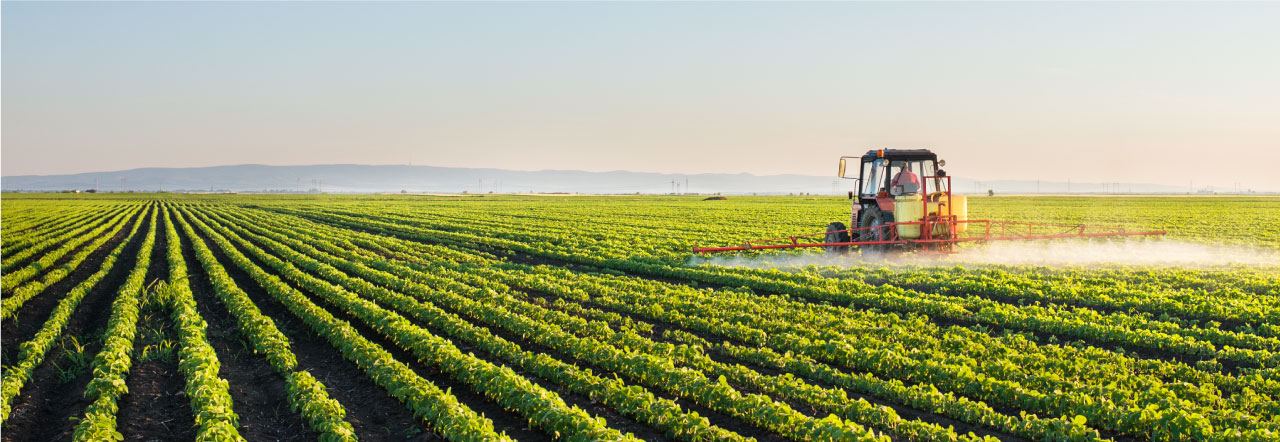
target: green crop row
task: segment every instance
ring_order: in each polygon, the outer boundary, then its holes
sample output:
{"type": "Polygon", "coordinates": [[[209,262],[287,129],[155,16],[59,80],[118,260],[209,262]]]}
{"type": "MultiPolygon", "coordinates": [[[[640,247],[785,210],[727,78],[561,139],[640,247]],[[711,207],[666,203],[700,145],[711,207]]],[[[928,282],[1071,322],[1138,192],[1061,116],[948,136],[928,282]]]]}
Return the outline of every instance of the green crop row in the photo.
{"type": "MultiPolygon", "coordinates": [[[[333,281],[447,332],[452,337],[461,339],[527,371],[554,382],[574,392],[596,399],[626,415],[630,415],[661,429],[669,435],[682,440],[697,441],[750,440],[710,424],[707,419],[684,411],[672,401],[658,398],[642,387],[627,384],[616,378],[604,378],[547,356],[522,350],[520,346],[495,335],[483,327],[478,327],[427,302],[420,302],[381,287],[398,287],[403,291],[420,295],[429,289],[363,265],[379,263],[362,260],[336,260],[303,243],[266,231],[272,239],[288,243],[293,249],[305,251],[306,255],[341,267],[343,271],[354,271],[375,282],[378,286],[330,271],[324,273],[339,278],[333,281]]],[[[308,266],[329,265],[296,255],[291,255],[297,265],[308,266]]],[[[341,253],[343,249],[326,243],[318,243],[331,253],[341,253]]],[[[315,244],[316,238],[305,236],[309,243],[315,244]]],[[[460,303],[475,302],[462,299],[454,299],[460,303]]]]}
{"type": "MultiPolygon", "coordinates": [[[[1036,306],[1013,306],[975,297],[961,298],[922,293],[890,286],[873,287],[857,281],[832,281],[814,278],[801,281],[791,281],[804,275],[792,275],[784,280],[773,280],[773,274],[765,284],[751,284],[750,280],[758,276],[752,270],[708,269],[718,273],[717,278],[724,280],[729,276],[740,275],[739,281],[724,282],[733,285],[745,284],[753,288],[770,292],[798,294],[824,300],[910,313],[922,313],[953,321],[976,322],[985,326],[1048,333],[1075,339],[1085,339],[1104,344],[1121,345],[1175,353],[1199,359],[1220,359],[1258,367],[1274,367],[1280,363],[1280,354],[1268,350],[1275,345],[1274,339],[1244,333],[1228,332],[1210,328],[1183,328],[1178,325],[1144,320],[1121,313],[1098,315],[1086,309],[1046,309],[1036,306]]],[[[525,232],[512,229],[487,232],[485,236],[462,233],[467,228],[454,228],[449,231],[414,230],[405,225],[379,221],[376,216],[366,215],[360,222],[346,216],[336,216],[345,223],[355,223],[377,228],[382,226],[421,238],[445,239],[457,244],[483,244],[577,263],[652,273],[668,278],[671,272],[688,274],[696,270],[677,266],[630,261],[607,260],[567,252],[563,246],[549,242],[524,243],[500,238],[526,236],[525,232]]]]}
{"type": "MultiPolygon", "coordinates": [[[[3,374],[0,390],[0,421],[8,421],[12,406],[12,401],[31,378],[36,368],[43,362],[45,357],[67,325],[83,298],[100,283],[111,270],[127,245],[137,233],[143,223],[139,219],[134,224],[128,236],[105,257],[98,271],[91,275],[71,289],[59,302],[49,317],[42,325],[33,338],[19,345],[17,357],[18,363],[7,367],[3,374]]],[[[150,236],[142,245],[147,254],[155,237],[150,236]]]]}
{"type": "Polygon", "coordinates": [[[68,276],[78,268],[91,255],[113,238],[128,224],[127,220],[132,217],[133,213],[115,220],[114,227],[83,248],[70,258],[62,265],[47,272],[38,280],[19,286],[7,297],[0,301],[0,318],[8,319],[13,318],[25,303],[35,296],[41,293],[47,288],[68,276]]]}
{"type": "Polygon", "coordinates": [[[210,441],[243,440],[238,431],[238,417],[234,411],[227,381],[219,377],[220,362],[215,351],[207,339],[207,324],[198,312],[194,296],[191,290],[186,264],[181,252],[181,245],[171,222],[166,222],[168,243],[167,255],[169,268],[167,296],[163,297],[168,307],[171,319],[177,330],[179,369],[185,377],[185,390],[194,414],[197,441],[210,441]]]}
{"type": "Polygon", "coordinates": [[[3,250],[0,254],[6,258],[29,249],[33,245],[38,244],[47,239],[93,224],[95,220],[104,219],[125,208],[122,207],[112,210],[102,210],[98,207],[77,207],[73,210],[67,210],[60,213],[44,214],[48,217],[36,217],[36,224],[17,228],[27,230],[15,231],[9,228],[11,221],[6,219],[5,223],[6,229],[4,235],[9,236],[4,242],[3,250]]]}
{"type": "MultiPolygon", "coordinates": [[[[572,440],[628,440],[607,425],[600,419],[594,418],[575,406],[568,406],[556,395],[529,381],[508,368],[494,365],[470,355],[464,354],[449,342],[413,325],[398,314],[383,309],[373,303],[354,296],[339,286],[332,285],[310,275],[265,252],[230,232],[220,232],[240,245],[286,278],[358,318],[372,328],[418,357],[420,361],[432,364],[507,408],[515,410],[529,418],[532,424],[553,435],[562,436],[572,440]]],[[[324,274],[325,270],[303,265],[303,269],[324,274]]],[[[224,227],[215,223],[215,230],[224,227]]]]}
{"type": "MultiPolygon", "coordinates": [[[[508,330],[544,345],[657,388],[662,388],[672,393],[681,394],[718,411],[737,416],[760,426],[800,440],[822,440],[833,437],[843,440],[875,439],[874,434],[856,424],[832,416],[825,419],[810,418],[764,396],[751,394],[742,394],[725,384],[708,379],[698,371],[676,368],[656,360],[626,353],[593,338],[579,338],[558,329],[544,327],[539,333],[531,334],[529,330],[508,330]]],[[[511,323],[490,323],[500,327],[512,327],[512,323],[530,326],[537,324],[519,316],[503,315],[511,323]]],[[[264,238],[257,238],[266,243],[271,243],[264,238]]],[[[496,320],[492,315],[486,322],[496,320]]]]}
{"type": "Polygon", "coordinates": [[[74,250],[78,244],[90,240],[93,236],[84,232],[93,231],[100,233],[105,224],[109,224],[109,220],[130,210],[122,208],[108,214],[102,214],[88,222],[80,224],[66,232],[37,234],[39,242],[13,255],[5,255],[4,264],[0,266],[0,272],[4,272],[10,279],[5,279],[3,290],[8,292],[16,284],[27,280],[19,276],[28,273],[35,273],[53,263],[59,256],[64,255],[70,250],[74,250]],[[64,245],[57,250],[58,255],[47,254],[16,273],[12,271],[19,263],[57,245],[64,245]],[[47,260],[47,256],[55,257],[47,260]]]}
{"type": "MultiPolygon", "coordinates": [[[[826,401],[823,408],[841,409],[846,415],[855,414],[851,419],[864,419],[878,422],[884,429],[892,428],[902,434],[911,433],[913,440],[952,440],[957,437],[953,432],[916,421],[903,421],[895,415],[885,415],[885,410],[864,405],[861,409],[851,410],[846,406],[835,405],[835,401],[826,401]]],[[[365,269],[362,273],[385,285],[400,287],[414,287],[406,280],[389,280],[390,276],[383,274],[380,278],[377,271],[365,269]]],[[[328,250],[332,253],[342,255],[342,259],[329,259],[330,263],[340,266],[353,266],[356,261],[365,261],[360,257],[343,253],[342,247],[335,247],[328,250]]],[[[773,387],[770,392],[790,386],[785,379],[777,377],[768,377],[764,382],[773,387]]],[[[579,331],[596,329],[582,324],[560,324],[564,329],[579,331]]],[[[440,301],[447,305],[458,305],[465,301],[454,298],[440,301]]],[[[244,225],[250,228],[264,224],[264,220],[257,219],[244,225]]],[[[274,239],[293,243],[287,236],[275,234],[274,239]]],[[[533,319],[559,323],[545,316],[534,316],[533,319]]],[[[804,385],[795,387],[802,390],[815,391],[812,386],[804,385]]],[[[401,274],[410,277],[416,273],[402,268],[401,274]]],[[[735,371],[730,374],[751,376],[743,371],[735,371]]],[[[610,338],[609,333],[599,334],[592,333],[599,337],[610,338]]],[[[352,283],[342,283],[346,287],[360,286],[352,283]]],[[[754,382],[752,387],[761,388],[761,382],[754,382]]],[[[493,299],[485,299],[487,303],[500,302],[493,299]]],[[[420,291],[425,289],[419,288],[413,291],[422,296],[420,291]]],[[[365,263],[377,265],[378,261],[370,261],[365,263]]],[[[520,314],[531,314],[527,309],[520,314]]],[[[326,238],[333,238],[333,235],[326,235],[326,238]]],[[[633,349],[638,347],[628,346],[633,349]]]]}
{"type": "MultiPolygon", "coordinates": [[[[122,395],[127,394],[126,378],[132,365],[132,353],[137,332],[140,298],[144,289],[145,277],[151,261],[151,253],[138,253],[136,264],[126,280],[117,290],[101,349],[92,362],[93,378],[86,387],[85,397],[93,401],[86,407],[85,414],[73,431],[73,441],[123,441],[123,435],[118,431],[116,417],[118,409],[117,402],[122,395]]],[[[148,217],[147,236],[143,245],[143,250],[150,250],[155,240],[156,235],[158,210],[153,209],[148,217]]]]}
{"type": "Polygon", "coordinates": [[[336,318],[310,301],[306,295],[290,286],[278,277],[265,272],[244,255],[226,238],[196,220],[194,222],[225,255],[259,284],[269,294],[342,353],[343,357],[353,362],[364,371],[369,378],[399,400],[446,439],[458,441],[509,440],[506,436],[495,432],[492,421],[477,414],[452,395],[420,377],[410,368],[397,360],[388,352],[362,336],[350,325],[336,318]]]}
{"type": "MultiPolygon", "coordinates": [[[[193,248],[194,253],[212,284],[214,293],[236,319],[240,332],[252,345],[255,352],[263,355],[273,369],[285,379],[291,409],[302,416],[304,422],[311,428],[321,434],[320,439],[325,442],[353,441],[357,438],[351,424],[345,421],[346,412],[342,405],[330,398],[324,386],[309,373],[297,369],[296,357],[290,348],[288,340],[271,319],[263,314],[243,290],[236,286],[232,278],[218,262],[209,248],[195,233],[189,224],[178,213],[170,213],[171,220],[181,226],[193,248]]],[[[178,244],[180,240],[175,233],[168,238],[171,246],[178,244]]]]}
{"type": "MultiPolygon", "coordinates": [[[[127,218],[125,214],[133,211],[121,210],[114,216],[99,223],[86,223],[82,227],[70,232],[66,233],[64,237],[50,239],[44,243],[51,246],[60,242],[61,246],[16,271],[12,271],[11,267],[4,268],[5,276],[0,284],[0,290],[7,292],[33,277],[41,271],[50,267],[62,257],[76,249],[80,245],[95,238],[111,227],[112,223],[118,223],[127,218]]],[[[29,256],[26,252],[36,253],[43,250],[36,246],[20,254],[25,256],[12,256],[10,266],[29,256]]]]}
{"type": "MultiPolygon", "coordinates": [[[[3,380],[3,420],[67,328],[84,314],[107,315],[102,348],[93,361],[85,413],[72,434],[78,440],[120,440],[115,403],[127,394],[140,302],[156,296],[175,331],[180,370],[200,440],[237,440],[238,413],[262,411],[233,404],[200,312],[219,308],[233,321],[248,350],[261,355],[283,382],[289,407],[324,441],[355,440],[356,433],[343,408],[316,378],[300,368],[286,336],[249,296],[258,291],[305,327],[299,333],[318,335],[390,396],[400,401],[436,435],[451,440],[510,440],[471,407],[500,405],[504,424],[515,416],[552,438],[574,440],[635,439],[617,430],[640,424],[685,441],[776,439],[813,440],[991,441],[1001,439],[1048,441],[1280,441],[1280,266],[1247,265],[1195,267],[1105,265],[1056,267],[988,264],[874,263],[824,257],[821,250],[750,252],[726,260],[693,258],[690,248],[822,230],[827,223],[848,218],[847,201],[830,198],[750,198],[710,201],[681,197],[498,197],[105,195],[36,197],[20,195],[5,200],[0,316],[11,322],[31,299],[57,302],[32,339],[6,352],[3,380]],[[159,229],[164,229],[169,273],[150,293],[142,291],[150,254],[159,229]],[[110,311],[83,312],[87,294],[101,291],[110,311]],[[446,375],[465,401],[414,371],[446,375]],[[203,270],[205,281],[188,281],[185,247],[203,270]],[[635,420],[610,423],[585,411],[587,402],[606,414],[635,420]],[[119,254],[140,249],[131,270],[119,268],[119,254]],[[100,287],[108,274],[128,274],[119,287],[100,287]],[[81,281],[71,276],[88,265],[101,268],[81,281]],[[195,284],[210,288],[208,297],[195,297],[195,284]],[[947,426],[973,425],[974,434],[947,426]],[[133,224],[119,245],[114,237],[133,224]]],[[[1279,207],[1268,198],[1190,199],[1033,199],[1044,204],[1019,215],[1012,198],[974,198],[971,216],[1149,228],[1186,214],[1169,210],[1189,205],[1221,216],[1212,223],[1198,219],[1170,229],[1172,239],[1237,243],[1262,253],[1280,245],[1279,207]],[[1077,209],[1104,203],[1128,207],[1113,223],[1077,209]]]]}
{"type": "MultiPolygon", "coordinates": [[[[142,225],[141,219],[133,223],[133,227],[125,240],[107,255],[99,269],[67,293],[59,302],[34,337],[18,346],[18,364],[11,365],[5,369],[2,388],[0,388],[0,400],[4,402],[0,407],[0,420],[9,420],[9,413],[12,409],[14,399],[31,378],[37,367],[45,361],[45,357],[63,331],[81,301],[115,267],[115,262],[142,225]]],[[[143,242],[143,246],[149,247],[146,252],[150,252],[151,242],[143,242]]]]}
{"type": "Polygon", "coordinates": [[[1104,322],[1095,322],[1099,317],[1086,311],[1066,310],[1047,310],[1034,306],[1019,307],[974,298],[960,299],[939,295],[926,294],[890,286],[873,287],[852,280],[830,281],[815,279],[801,283],[736,269],[712,268],[697,269],[632,261],[607,260],[564,252],[560,246],[543,247],[552,243],[524,243],[500,238],[504,233],[491,231],[487,237],[452,231],[414,231],[408,226],[366,218],[359,220],[343,215],[329,215],[344,225],[360,224],[365,229],[378,229],[390,234],[434,241],[444,240],[459,244],[482,244],[565,261],[647,274],[731,285],[744,285],[767,292],[796,294],[824,301],[832,301],[899,312],[925,314],[953,321],[974,322],[991,327],[1001,327],[1055,334],[1075,339],[1088,339],[1110,344],[1117,344],[1178,353],[1197,358],[1218,358],[1263,367],[1272,367],[1280,363],[1280,355],[1268,350],[1257,350],[1226,345],[1219,348],[1212,343],[1196,338],[1207,338],[1222,342],[1259,344],[1247,336],[1214,330],[1189,329],[1173,335],[1137,319],[1120,314],[1109,315],[1104,322]]]}

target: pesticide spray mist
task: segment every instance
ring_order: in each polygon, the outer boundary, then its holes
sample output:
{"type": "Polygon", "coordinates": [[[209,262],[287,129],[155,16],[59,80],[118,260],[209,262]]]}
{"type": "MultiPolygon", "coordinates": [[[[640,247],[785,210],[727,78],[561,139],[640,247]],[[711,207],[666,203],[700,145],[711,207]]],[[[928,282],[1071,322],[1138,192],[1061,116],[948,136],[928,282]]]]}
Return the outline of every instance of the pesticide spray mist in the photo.
{"type": "Polygon", "coordinates": [[[889,254],[851,253],[845,256],[812,253],[747,256],[732,256],[694,257],[689,260],[690,265],[707,264],[725,266],[755,268],[783,268],[813,265],[834,266],[848,266],[894,264],[906,264],[924,266],[951,266],[963,264],[1029,265],[1040,266],[1096,266],[1119,265],[1166,266],[1199,268],[1239,265],[1272,267],[1280,265],[1280,252],[1242,246],[1215,245],[1164,239],[1131,239],[1098,241],[1002,241],[964,247],[952,255],[889,254]]]}

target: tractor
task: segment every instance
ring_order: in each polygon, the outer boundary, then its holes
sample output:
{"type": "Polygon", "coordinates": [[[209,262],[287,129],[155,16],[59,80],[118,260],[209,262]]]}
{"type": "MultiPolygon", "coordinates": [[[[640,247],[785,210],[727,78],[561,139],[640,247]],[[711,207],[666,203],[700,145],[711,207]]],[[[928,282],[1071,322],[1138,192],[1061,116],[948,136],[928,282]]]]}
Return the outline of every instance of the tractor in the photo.
{"type": "Polygon", "coordinates": [[[968,218],[968,197],[953,194],[950,176],[942,169],[947,163],[929,149],[876,149],[859,156],[844,156],[839,159],[838,178],[855,180],[854,189],[847,193],[851,203],[849,223],[829,222],[824,232],[749,241],[740,246],[714,247],[695,247],[694,252],[700,253],[820,247],[833,254],[844,254],[854,249],[864,252],[889,253],[918,251],[944,254],[954,252],[957,244],[989,241],[1165,235],[1164,231],[1130,231],[1117,227],[1091,227],[1075,224],[998,221],[968,218]],[[849,168],[850,158],[860,160],[856,171],[849,168]]]}

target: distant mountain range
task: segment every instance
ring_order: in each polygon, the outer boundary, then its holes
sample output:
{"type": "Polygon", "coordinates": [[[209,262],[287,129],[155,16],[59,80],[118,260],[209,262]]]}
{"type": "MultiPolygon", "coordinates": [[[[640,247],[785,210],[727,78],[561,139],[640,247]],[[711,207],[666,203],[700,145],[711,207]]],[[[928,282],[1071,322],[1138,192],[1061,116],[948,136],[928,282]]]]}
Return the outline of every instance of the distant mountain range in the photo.
{"type": "MultiPolygon", "coordinates": [[[[851,188],[853,181],[828,177],[797,175],[707,174],[667,174],[623,171],[595,172],[558,170],[522,171],[496,169],[417,166],[339,164],[298,166],[242,165],[187,168],[144,168],[119,171],[56,175],[0,176],[0,191],[48,191],[97,189],[101,191],[192,191],[370,193],[393,192],[426,193],[526,193],[655,194],[669,193],[776,194],[808,193],[829,195],[843,193],[851,188]]],[[[954,177],[955,191],[967,193],[985,193],[989,188],[999,193],[1186,193],[1187,187],[1134,183],[1072,183],[1024,181],[979,181],[954,177]]]]}

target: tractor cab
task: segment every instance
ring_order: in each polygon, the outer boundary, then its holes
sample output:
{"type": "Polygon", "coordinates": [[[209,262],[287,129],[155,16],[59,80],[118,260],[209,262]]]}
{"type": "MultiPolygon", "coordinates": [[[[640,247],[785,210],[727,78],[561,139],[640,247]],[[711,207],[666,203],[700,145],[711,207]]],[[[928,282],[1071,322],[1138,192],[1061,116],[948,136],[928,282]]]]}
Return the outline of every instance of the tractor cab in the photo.
{"type": "MultiPolygon", "coordinates": [[[[946,174],[939,169],[946,164],[937,160],[937,155],[926,149],[882,149],[869,151],[861,157],[841,157],[839,173],[840,178],[856,180],[857,198],[855,206],[875,206],[886,212],[892,212],[896,196],[924,193],[927,189],[928,193],[946,192],[946,182],[940,178],[946,174]],[[860,158],[860,165],[856,170],[848,167],[849,158],[860,158]],[[929,182],[925,184],[925,177],[929,177],[929,182]]],[[[850,191],[850,199],[854,198],[854,191],[850,191]]]]}

